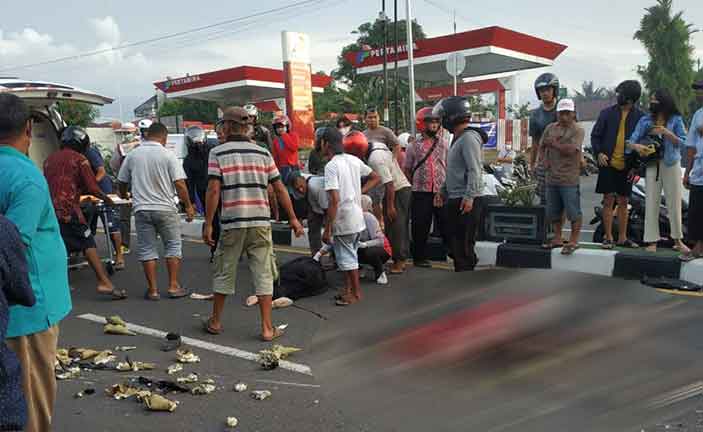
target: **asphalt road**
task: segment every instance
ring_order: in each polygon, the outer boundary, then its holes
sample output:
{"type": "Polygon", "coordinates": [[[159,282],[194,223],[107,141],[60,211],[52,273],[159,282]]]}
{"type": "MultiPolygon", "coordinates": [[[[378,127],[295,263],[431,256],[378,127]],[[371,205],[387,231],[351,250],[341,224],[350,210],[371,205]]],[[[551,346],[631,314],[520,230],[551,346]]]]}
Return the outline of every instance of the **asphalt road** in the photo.
{"type": "MultiPolygon", "coordinates": [[[[364,282],[365,299],[358,305],[342,309],[332,305],[333,292],[296,302],[297,307],[274,311],[274,322],[290,324],[280,343],[304,349],[289,359],[298,366],[263,372],[255,362],[242,357],[270,346],[258,340],[258,311],[241,306],[251,289],[249,271],[241,271],[238,293],[228,300],[223,334],[214,337],[201,331],[201,320],[209,315],[210,302],[187,299],[150,302],[141,299],[145,288],[142,272],[130,254],[127,270],[114,275],[113,282],[129,291],[130,299],[118,303],[96,295],[92,273],[87,269],[71,272],[74,310],[61,326],[60,346],[110,349],[121,344],[139,347],[128,354],[132,360],[157,362],[158,371],[141,373],[102,371],[83,372],[79,380],[60,381],[54,430],[126,431],[225,431],[225,417],[237,416],[241,431],[564,431],[654,431],[657,424],[683,422],[693,424],[702,391],[699,358],[702,298],[666,295],[630,281],[550,271],[497,269],[459,275],[445,270],[411,268],[405,276],[392,277],[389,287],[364,282]],[[202,378],[213,378],[219,389],[209,396],[171,395],[181,403],[174,413],[149,413],[139,402],[111,400],[103,391],[110,386],[140,375],[160,379],[169,378],[164,369],[174,361],[174,354],[159,351],[160,338],[143,334],[136,336],[104,336],[101,325],[81,317],[88,313],[97,316],[119,315],[129,322],[154,331],[172,331],[196,339],[199,346],[191,348],[203,359],[199,364],[185,366],[185,374],[194,371],[202,378]],[[475,314],[487,305],[527,298],[543,299],[551,307],[529,316],[497,314],[493,327],[473,327],[470,321],[454,318],[464,313],[475,314]],[[242,381],[252,389],[269,389],[274,395],[266,401],[254,401],[247,393],[233,393],[233,384],[242,381]],[[498,335],[489,345],[466,347],[466,341],[483,340],[485,335],[498,335]],[[74,399],[74,393],[87,388],[97,389],[94,395],[74,399]],[[313,376],[299,372],[309,366],[313,376]]],[[[201,293],[209,292],[209,266],[206,248],[202,244],[184,243],[183,285],[201,293]]],[[[328,274],[336,287],[341,284],[338,273],[328,274]]],[[[294,255],[279,253],[281,263],[294,255]]]]}

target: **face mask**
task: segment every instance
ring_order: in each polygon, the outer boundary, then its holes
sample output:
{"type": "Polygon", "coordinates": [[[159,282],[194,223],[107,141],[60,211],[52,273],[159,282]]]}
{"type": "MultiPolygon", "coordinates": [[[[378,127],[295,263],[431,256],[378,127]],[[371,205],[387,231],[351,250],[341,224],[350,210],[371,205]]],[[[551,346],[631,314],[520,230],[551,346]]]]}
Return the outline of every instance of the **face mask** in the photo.
{"type": "Polygon", "coordinates": [[[618,93],[617,96],[617,102],[619,106],[623,106],[628,104],[628,102],[625,95],[621,93],[618,93]]]}
{"type": "Polygon", "coordinates": [[[660,104],[658,103],[650,103],[649,109],[652,114],[658,114],[660,111],[660,104]]]}
{"type": "Polygon", "coordinates": [[[427,136],[431,137],[435,137],[437,135],[437,131],[435,130],[426,129],[425,132],[427,136]]]}
{"type": "Polygon", "coordinates": [[[345,135],[349,133],[351,128],[349,127],[343,127],[339,129],[339,132],[343,135],[345,135]]]}

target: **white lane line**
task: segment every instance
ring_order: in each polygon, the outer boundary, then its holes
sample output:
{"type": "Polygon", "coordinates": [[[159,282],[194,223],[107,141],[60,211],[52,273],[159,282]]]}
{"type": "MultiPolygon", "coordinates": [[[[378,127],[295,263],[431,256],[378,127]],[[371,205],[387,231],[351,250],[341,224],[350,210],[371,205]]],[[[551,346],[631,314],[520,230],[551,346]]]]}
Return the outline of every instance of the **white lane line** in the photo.
{"type": "MultiPolygon", "coordinates": [[[[182,342],[187,345],[229,356],[256,362],[258,361],[258,354],[231,347],[216,344],[205,341],[184,336],[182,336],[182,342]]],[[[136,333],[160,338],[164,338],[167,333],[159,330],[130,323],[127,324],[128,329],[136,333]]],[[[288,361],[282,360],[279,363],[279,367],[290,371],[312,376],[312,372],[309,366],[288,361]]],[[[78,318],[102,324],[106,323],[105,317],[89,313],[77,316],[78,318]]]]}
{"type": "Polygon", "coordinates": [[[651,408],[660,408],[680,402],[703,393],[703,382],[699,381],[683,387],[667,393],[651,400],[648,405],[651,408]]]}
{"type": "Polygon", "coordinates": [[[322,387],[320,385],[312,384],[308,384],[296,383],[280,381],[268,380],[255,380],[255,382],[271,384],[278,385],[282,385],[298,387],[309,388],[318,388],[322,387]]]}

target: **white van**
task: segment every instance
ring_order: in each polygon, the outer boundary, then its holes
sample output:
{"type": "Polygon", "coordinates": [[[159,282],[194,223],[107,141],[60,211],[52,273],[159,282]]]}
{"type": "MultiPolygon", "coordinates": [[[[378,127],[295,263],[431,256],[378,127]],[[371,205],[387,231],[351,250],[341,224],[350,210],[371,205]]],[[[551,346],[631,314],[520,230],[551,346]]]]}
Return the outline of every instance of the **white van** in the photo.
{"type": "Polygon", "coordinates": [[[0,78],[0,93],[9,93],[17,95],[25,101],[31,108],[34,122],[32,142],[29,151],[29,156],[41,170],[46,158],[52,153],[60,148],[59,133],[66,125],[56,109],[56,102],[64,100],[72,100],[100,106],[112,103],[113,99],[67,85],[44,82],[30,81],[11,78],[0,78]]]}

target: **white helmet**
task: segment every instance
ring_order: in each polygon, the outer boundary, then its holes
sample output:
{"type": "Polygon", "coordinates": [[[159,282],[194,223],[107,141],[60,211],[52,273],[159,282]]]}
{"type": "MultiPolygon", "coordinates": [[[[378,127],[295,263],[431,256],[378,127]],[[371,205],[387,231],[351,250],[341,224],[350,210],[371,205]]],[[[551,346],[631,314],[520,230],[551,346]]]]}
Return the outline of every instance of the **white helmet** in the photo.
{"type": "Polygon", "coordinates": [[[138,122],[138,128],[141,129],[148,129],[154,123],[149,119],[143,119],[138,122]]]}
{"type": "Polygon", "coordinates": [[[258,108],[253,104],[248,104],[243,106],[243,109],[247,112],[249,116],[254,117],[258,117],[258,108]]]}

